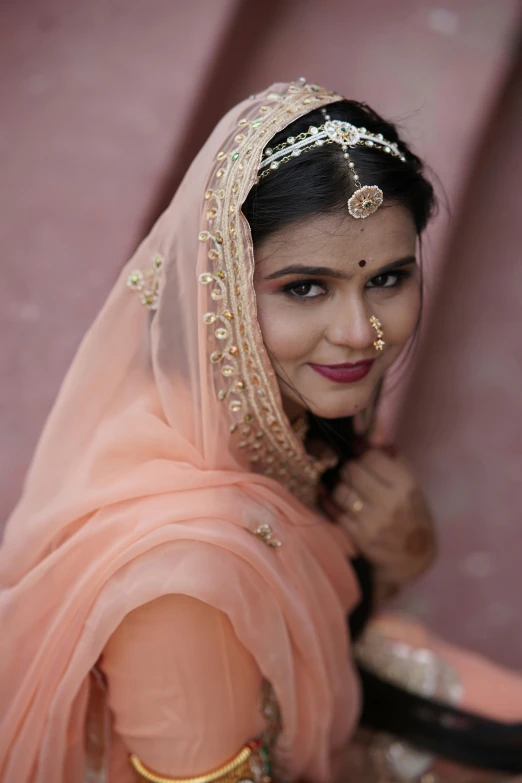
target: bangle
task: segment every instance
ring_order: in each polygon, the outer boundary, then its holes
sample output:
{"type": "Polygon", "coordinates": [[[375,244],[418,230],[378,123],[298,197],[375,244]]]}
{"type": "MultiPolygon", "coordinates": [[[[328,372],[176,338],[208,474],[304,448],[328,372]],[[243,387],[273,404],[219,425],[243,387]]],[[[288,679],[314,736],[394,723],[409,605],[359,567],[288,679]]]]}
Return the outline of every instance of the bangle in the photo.
{"type": "MultiPolygon", "coordinates": [[[[235,783],[247,779],[252,780],[251,756],[264,756],[264,749],[258,741],[252,741],[242,748],[236,756],[220,767],[208,773],[194,777],[178,778],[166,777],[158,774],[147,768],[135,754],[131,754],[130,763],[136,772],[143,778],[151,783],[212,783],[216,781],[223,783],[235,783]]],[[[270,775],[263,775],[263,783],[271,783],[270,775]]],[[[260,759],[262,765],[266,767],[266,761],[260,759]]]]}

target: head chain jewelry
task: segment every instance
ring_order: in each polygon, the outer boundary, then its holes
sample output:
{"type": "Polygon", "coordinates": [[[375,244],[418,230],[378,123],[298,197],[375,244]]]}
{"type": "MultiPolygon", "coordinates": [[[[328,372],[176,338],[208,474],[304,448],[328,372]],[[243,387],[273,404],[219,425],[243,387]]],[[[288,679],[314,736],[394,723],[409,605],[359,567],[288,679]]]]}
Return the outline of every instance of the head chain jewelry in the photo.
{"type": "Polygon", "coordinates": [[[357,127],[347,122],[332,119],[324,107],[322,112],[326,122],[318,127],[310,126],[308,130],[295,137],[291,136],[284,142],[273,148],[265,148],[260,166],[259,178],[266,176],[272,171],[278,169],[280,165],[298,156],[304,151],[331,143],[340,145],[351,172],[357,188],[347,203],[349,214],[356,219],[365,218],[376,211],[383,202],[384,195],[381,189],[375,185],[359,186],[359,176],[355,170],[355,164],[351,161],[348,150],[358,146],[377,147],[383,151],[405,162],[406,158],[395,143],[387,141],[382,134],[371,133],[364,127],[357,127]]]}

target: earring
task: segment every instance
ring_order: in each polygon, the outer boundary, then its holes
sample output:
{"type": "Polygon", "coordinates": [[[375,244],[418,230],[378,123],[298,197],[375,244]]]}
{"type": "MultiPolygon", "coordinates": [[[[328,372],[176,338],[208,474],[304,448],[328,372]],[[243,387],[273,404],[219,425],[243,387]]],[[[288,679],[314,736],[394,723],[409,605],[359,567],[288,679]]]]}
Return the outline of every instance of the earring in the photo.
{"type": "Polygon", "coordinates": [[[383,351],[386,342],[382,339],[384,335],[382,328],[382,324],[376,316],[372,315],[370,318],[370,323],[372,327],[377,333],[377,339],[373,343],[374,348],[378,351],[383,351]]]}

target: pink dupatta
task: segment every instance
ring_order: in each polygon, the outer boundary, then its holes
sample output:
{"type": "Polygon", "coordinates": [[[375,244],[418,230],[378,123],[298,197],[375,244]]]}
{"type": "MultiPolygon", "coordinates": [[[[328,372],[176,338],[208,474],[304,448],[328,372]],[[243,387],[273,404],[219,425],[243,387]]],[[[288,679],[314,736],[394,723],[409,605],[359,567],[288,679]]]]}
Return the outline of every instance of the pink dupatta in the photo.
{"type": "Polygon", "coordinates": [[[0,757],[1,779],[10,783],[80,783],[92,761],[84,738],[89,714],[89,675],[110,636],[129,611],[164,594],[180,593],[195,597],[227,613],[237,634],[275,690],[285,723],[279,748],[291,777],[307,776],[318,781],[329,779],[330,751],[345,744],[356,719],[359,689],[351,666],[345,618],[358,599],[358,588],[346,561],[351,549],[344,535],[308,508],[319,470],[289,426],[256,320],[251,236],[240,207],[254,182],[265,141],[302,114],[339,98],[313,84],[279,84],[232,109],[219,124],[192,165],[171,204],[124,270],[77,353],[39,443],[21,501],[8,522],[0,558],[0,620],[2,627],[0,757]],[[253,533],[265,523],[282,545],[277,551],[253,533]]]}

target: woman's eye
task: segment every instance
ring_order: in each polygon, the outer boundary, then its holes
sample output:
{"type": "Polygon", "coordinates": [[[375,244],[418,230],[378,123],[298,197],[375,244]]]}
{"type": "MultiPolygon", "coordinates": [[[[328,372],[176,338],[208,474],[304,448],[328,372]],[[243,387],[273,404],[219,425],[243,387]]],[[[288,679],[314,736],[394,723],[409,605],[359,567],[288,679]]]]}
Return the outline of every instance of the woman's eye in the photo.
{"type": "Polygon", "coordinates": [[[285,286],[284,292],[296,298],[305,299],[312,299],[324,295],[325,291],[324,287],[316,282],[308,281],[299,281],[285,286]]]}
{"type": "Polygon", "coordinates": [[[400,282],[402,280],[410,276],[407,271],[399,271],[401,272],[390,273],[379,275],[373,278],[367,283],[366,288],[389,288],[396,287],[400,282]]]}

